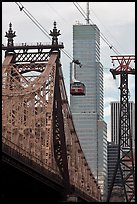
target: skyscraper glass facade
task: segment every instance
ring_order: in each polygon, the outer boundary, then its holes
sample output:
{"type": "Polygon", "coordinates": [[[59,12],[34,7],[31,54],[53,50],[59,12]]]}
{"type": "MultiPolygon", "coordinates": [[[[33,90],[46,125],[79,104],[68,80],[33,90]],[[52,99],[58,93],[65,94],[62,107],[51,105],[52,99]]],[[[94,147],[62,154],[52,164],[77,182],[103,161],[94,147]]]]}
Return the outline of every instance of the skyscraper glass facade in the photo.
{"type": "MultiPolygon", "coordinates": [[[[111,103],[111,141],[115,143],[116,144],[120,143],[119,142],[119,123],[120,115],[119,117],[120,113],[120,102],[118,101],[114,101],[112,102],[111,103]]],[[[133,149],[134,147],[135,149],[135,103],[132,101],[130,101],[129,104],[129,117],[130,125],[132,136],[133,149]]]]}
{"type": "MultiPolygon", "coordinates": [[[[100,31],[96,25],[83,25],[79,24],[73,26],[73,58],[77,60],[78,59],[82,65],[81,69],[77,64],[76,67],[75,74],[75,78],[85,84],[86,90],[86,95],[70,95],[70,105],[74,122],[75,127],[83,150],[92,172],[98,181],[105,198],[105,196],[107,193],[107,185],[106,181],[107,173],[107,126],[103,119],[104,115],[103,108],[103,67],[100,61],[100,31]]],[[[71,65],[70,74],[70,80],[72,83],[72,79],[73,71],[71,65]]]]}
{"type": "MultiPolygon", "coordinates": [[[[110,187],[111,187],[114,174],[115,169],[116,167],[118,156],[118,144],[116,144],[113,142],[108,142],[108,193],[110,189],[110,187]]],[[[118,168],[118,172],[117,172],[115,181],[114,185],[119,186],[123,185],[122,184],[122,182],[120,172],[118,168]]]]}

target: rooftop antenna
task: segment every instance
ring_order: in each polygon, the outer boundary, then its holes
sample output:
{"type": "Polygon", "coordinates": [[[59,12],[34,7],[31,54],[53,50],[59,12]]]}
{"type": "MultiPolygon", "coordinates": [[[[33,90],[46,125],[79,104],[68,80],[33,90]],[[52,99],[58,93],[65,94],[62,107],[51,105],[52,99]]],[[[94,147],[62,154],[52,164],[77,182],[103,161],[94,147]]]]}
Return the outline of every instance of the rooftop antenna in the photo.
{"type": "Polygon", "coordinates": [[[90,14],[89,7],[89,2],[87,2],[87,16],[86,21],[88,25],[89,23],[89,19],[90,21],[89,16],[89,12],[90,14]]]}

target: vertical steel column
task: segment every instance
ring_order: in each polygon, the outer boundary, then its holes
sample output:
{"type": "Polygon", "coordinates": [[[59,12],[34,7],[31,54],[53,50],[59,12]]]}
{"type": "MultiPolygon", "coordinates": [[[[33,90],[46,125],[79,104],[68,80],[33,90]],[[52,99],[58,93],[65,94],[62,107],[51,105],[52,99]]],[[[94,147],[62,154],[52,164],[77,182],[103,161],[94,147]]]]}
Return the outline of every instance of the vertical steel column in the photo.
{"type": "Polygon", "coordinates": [[[56,22],[54,22],[54,26],[53,31],[50,31],[50,35],[52,36],[52,43],[53,49],[52,47],[51,52],[58,52],[58,57],[56,63],[56,71],[55,80],[53,106],[53,137],[54,153],[55,159],[57,163],[59,169],[64,180],[65,191],[65,195],[67,198],[67,194],[70,194],[70,186],[69,175],[68,164],[67,151],[65,134],[64,125],[64,120],[62,106],[62,102],[60,84],[60,71],[61,67],[59,59],[60,57],[60,51],[58,47],[58,38],[56,38],[60,35],[60,31],[57,31],[56,24],[56,22]]]}
{"type": "Polygon", "coordinates": [[[110,70],[114,78],[116,77],[114,76],[120,74],[120,107],[119,128],[119,140],[118,153],[118,157],[116,165],[114,172],[110,189],[107,200],[108,203],[110,200],[114,185],[116,187],[115,183],[118,170],[119,169],[120,170],[121,180],[121,187],[124,194],[125,203],[126,202],[130,202],[135,201],[135,182],[134,167],[134,163],[132,143],[132,138],[130,124],[129,102],[128,99],[128,74],[135,74],[135,70],[130,68],[129,66],[130,62],[135,58],[131,56],[116,56],[116,59],[114,56],[112,60],[113,61],[117,59],[120,65],[115,69],[110,70]]]}

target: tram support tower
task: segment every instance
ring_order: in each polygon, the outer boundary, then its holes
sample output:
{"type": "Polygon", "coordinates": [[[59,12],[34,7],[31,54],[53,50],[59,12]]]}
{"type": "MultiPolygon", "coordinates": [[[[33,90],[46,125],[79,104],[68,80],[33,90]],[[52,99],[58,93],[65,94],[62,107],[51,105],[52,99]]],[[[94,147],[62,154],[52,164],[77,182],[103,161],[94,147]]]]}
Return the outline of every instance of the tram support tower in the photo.
{"type": "Polygon", "coordinates": [[[118,183],[116,185],[116,176],[119,169],[121,178],[120,182],[122,191],[123,191],[124,197],[125,202],[134,202],[135,200],[135,169],[134,164],[133,151],[132,142],[133,142],[131,129],[130,126],[130,119],[128,95],[129,90],[128,89],[128,74],[132,74],[135,75],[135,69],[134,69],[130,67],[130,63],[135,60],[135,56],[131,55],[127,55],[129,56],[111,56],[113,65],[116,60],[118,62],[118,66],[114,69],[109,69],[112,74],[114,79],[116,79],[116,75],[120,75],[120,88],[119,86],[120,92],[120,110],[119,115],[120,113],[119,122],[119,136],[118,153],[118,157],[111,184],[110,190],[108,194],[107,202],[109,202],[111,198],[111,195],[113,191],[118,183]]]}

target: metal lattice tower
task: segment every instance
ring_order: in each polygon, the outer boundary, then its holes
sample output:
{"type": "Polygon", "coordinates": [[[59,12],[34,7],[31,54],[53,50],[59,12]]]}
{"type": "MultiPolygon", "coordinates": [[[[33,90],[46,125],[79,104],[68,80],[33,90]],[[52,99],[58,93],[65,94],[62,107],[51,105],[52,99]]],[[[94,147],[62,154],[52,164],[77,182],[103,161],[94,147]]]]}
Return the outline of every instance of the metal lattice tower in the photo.
{"type": "Polygon", "coordinates": [[[131,68],[130,65],[131,61],[135,61],[135,57],[131,55],[132,56],[111,56],[112,58],[112,62],[113,64],[116,60],[119,64],[117,68],[115,69],[110,69],[110,71],[115,79],[116,79],[116,75],[120,75],[120,88],[119,86],[120,92],[120,105],[119,130],[118,159],[117,161],[112,180],[112,184],[110,188],[110,191],[108,195],[107,201],[109,201],[113,192],[114,191],[115,191],[118,186],[115,185],[116,177],[119,168],[120,172],[121,178],[121,189],[123,192],[125,202],[130,202],[135,201],[135,176],[133,149],[132,145],[133,141],[132,134],[130,126],[130,118],[128,97],[129,93],[128,86],[128,74],[132,74],[135,75],[135,69],[131,68]]]}

